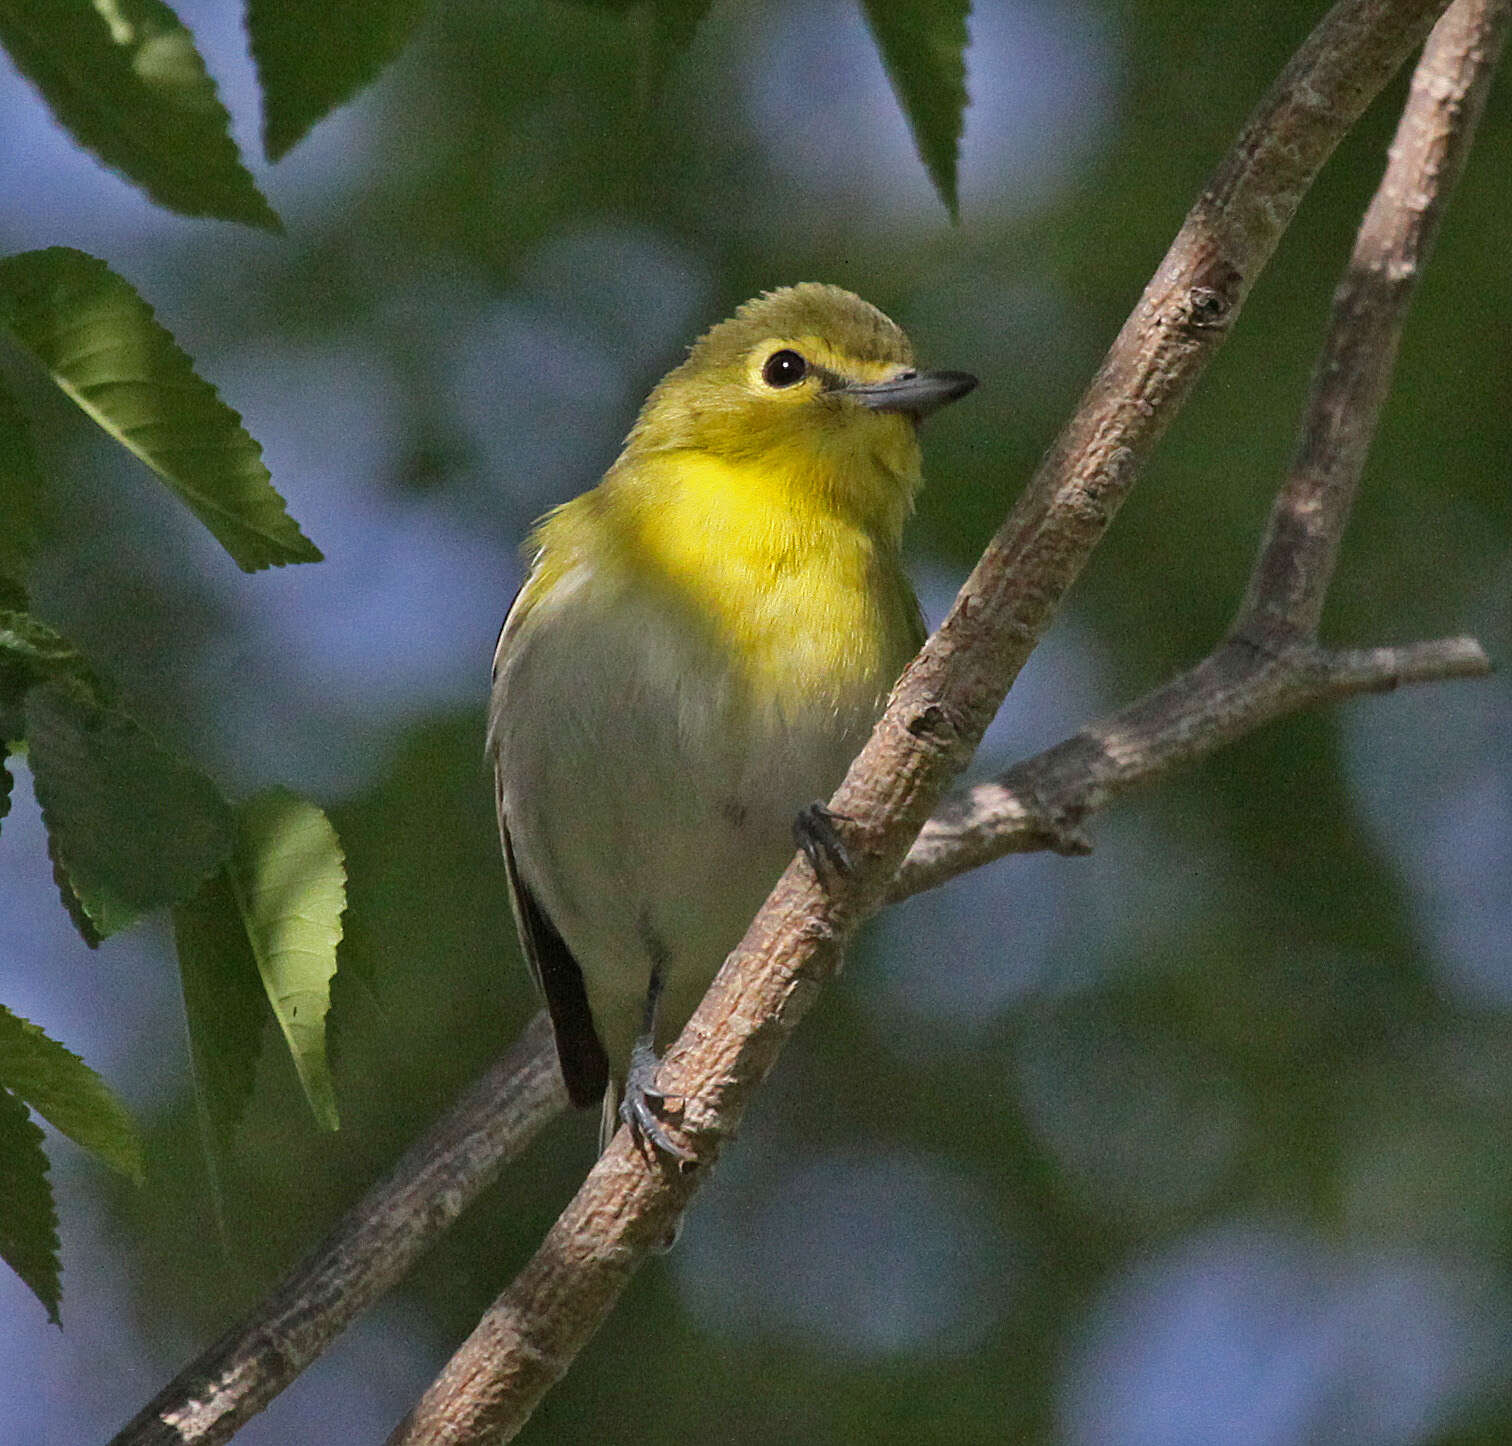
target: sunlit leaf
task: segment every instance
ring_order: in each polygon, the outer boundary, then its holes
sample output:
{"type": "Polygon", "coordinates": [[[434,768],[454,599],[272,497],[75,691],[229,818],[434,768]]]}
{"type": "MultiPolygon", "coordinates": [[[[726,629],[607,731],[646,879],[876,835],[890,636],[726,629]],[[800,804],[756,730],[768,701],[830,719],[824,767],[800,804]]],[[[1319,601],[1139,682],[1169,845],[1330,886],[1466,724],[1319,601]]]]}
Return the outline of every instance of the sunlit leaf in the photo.
{"type": "Polygon", "coordinates": [[[60,1273],[57,1223],[41,1131],[17,1096],[0,1086],[0,1255],[42,1302],[52,1323],[60,1324],[60,1273]]]}
{"type": "Polygon", "coordinates": [[[345,904],[346,877],[343,852],[334,830],[320,808],[287,792],[278,789],[255,797],[240,809],[240,834],[229,874],[266,993],[290,1050],[304,1091],[318,1122],[330,1130],[338,1127],[335,1096],[328,1064],[325,1028],[345,904]]]}
{"type": "Polygon", "coordinates": [[[150,466],[194,512],[244,570],[322,558],[288,515],[260,459],[261,449],[242,427],[240,418],[193,369],[190,362],[133,288],[100,260],[69,248],[50,248],[0,259],[0,321],[51,373],[60,387],[109,433],[150,466]]]}
{"type": "Polygon", "coordinates": [[[264,98],[264,147],[269,159],[278,160],[300,140],[316,122],[371,82],[404,46],[424,10],[425,0],[258,0],[248,0],[247,28],[264,98]]]}
{"type": "Polygon", "coordinates": [[[235,830],[229,809],[211,782],[188,762],[157,744],[139,725],[118,710],[101,705],[77,678],[58,677],[27,691],[25,717],[33,784],[57,859],[84,912],[100,934],[107,936],[149,911],[187,898],[229,854],[235,830]]]}
{"type": "Polygon", "coordinates": [[[226,869],[222,869],[207,879],[198,892],[173,908],[174,929],[198,1098],[211,1144],[222,1151],[228,1150],[252,1090],[267,1010],[258,964],[226,869]]]}
{"type": "Polygon", "coordinates": [[[17,399],[0,375],[0,577],[18,585],[25,583],[31,557],[37,545],[37,527],[41,496],[41,476],[27,420],[17,399]]]}
{"type": "Polygon", "coordinates": [[[58,1130],[107,1164],[140,1184],[144,1172],[141,1140],[128,1111],[99,1075],[70,1050],[48,1037],[41,1028],[0,1005],[0,1085],[17,1095],[58,1130]]]}
{"type": "Polygon", "coordinates": [[[967,42],[966,20],[970,9],[969,0],[862,0],[864,13],[930,178],[952,218],[958,215],[957,169],[964,110],[967,104],[964,55],[967,42]]]}
{"type": "Polygon", "coordinates": [[[188,31],[162,0],[6,0],[0,7],[0,41],[19,70],[39,89],[59,122],[78,142],[143,189],[157,203],[187,215],[220,217],[278,231],[282,226],[240,160],[225,111],[188,31]]]}

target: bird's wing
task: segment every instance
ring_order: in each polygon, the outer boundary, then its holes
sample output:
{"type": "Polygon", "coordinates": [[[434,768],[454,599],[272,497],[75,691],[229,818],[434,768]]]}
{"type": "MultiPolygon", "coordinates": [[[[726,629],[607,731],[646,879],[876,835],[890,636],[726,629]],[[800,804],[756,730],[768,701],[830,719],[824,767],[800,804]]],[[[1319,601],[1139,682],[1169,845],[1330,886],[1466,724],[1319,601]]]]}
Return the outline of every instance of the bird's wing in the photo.
{"type": "Polygon", "coordinates": [[[579,1108],[595,1104],[603,1097],[608,1080],[607,1056],[595,1028],[580,967],[543,908],[519,874],[502,805],[501,790],[499,822],[512,908],[531,975],[544,998],[551,1018],[560,1066],[570,1100],[579,1108]]]}
{"type": "MultiPolygon", "coordinates": [[[[604,1094],[608,1079],[607,1055],[597,1034],[587,999],[581,968],[540,902],[521,877],[514,854],[505,807],[502,781],[498,776],[496,762],[496,802],[512,910],[530,974],[546,1002],[553,1027],[559,1062],[570,1100],[579,1108],[597,1103],[604,1094]]],[[[512,634],[529,605],[528,584],[517,593],[504,622],[495,654],[494,674],[497,681],[499,661],[512,634]]],[[[489,752],[493,755],[499,698],[495,687],[491,701],[489,728],[489,752]]]]}

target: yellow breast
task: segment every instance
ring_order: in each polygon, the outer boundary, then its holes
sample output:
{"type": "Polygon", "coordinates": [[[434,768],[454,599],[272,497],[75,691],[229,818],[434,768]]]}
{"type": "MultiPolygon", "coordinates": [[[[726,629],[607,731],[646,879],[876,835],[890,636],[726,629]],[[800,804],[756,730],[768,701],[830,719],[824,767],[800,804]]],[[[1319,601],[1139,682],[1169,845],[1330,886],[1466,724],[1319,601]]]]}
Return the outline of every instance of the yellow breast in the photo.
{"type": "Polygon", "coordinates": [[[735,461],[689,450],[639,459],[633,474],[611,473],[603,485],[552,514],[538,534],[545,563],[591,534],[598,557],[612,556],[645,589],[659,591],[741,676],[752,698],[787,714],[814,709],[871,709],[885,693],[920,642],[917,608],[901,568],[896,538],[904,507],[882,524],[843,502],[852,490],[873,497],[881,490],[846,488],[842,479],[817,475],[812,452],[735,461]]]}

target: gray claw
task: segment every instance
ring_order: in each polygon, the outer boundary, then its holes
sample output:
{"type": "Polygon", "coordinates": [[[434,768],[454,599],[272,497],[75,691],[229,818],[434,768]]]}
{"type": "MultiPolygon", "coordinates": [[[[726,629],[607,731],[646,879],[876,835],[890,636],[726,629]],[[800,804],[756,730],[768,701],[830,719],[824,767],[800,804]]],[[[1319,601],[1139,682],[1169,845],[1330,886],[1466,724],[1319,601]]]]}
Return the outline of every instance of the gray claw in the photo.
{"type": "Polygon", "coordinates": [[[630,1065],[619,1110],[620,1117],[640,1145],[647,1142],[682,1165],[691,1166],[697,1163],[697,1155],[670,1135],[656,1112],[656,1105],[665,1103],[669,1096],[655,1085],[655,1074],[660,1062],[648,1037],[642,1036],[633,1047],[630,1065]]]}
{"type": "Polygon", "coordinates": [[[650,1104],[650,1099],[665,1099],[658,1093],[649,1094],[630,1090],[628,1086],[620,1107],[620,1117],[630,1128],[638,1142],[648,1142],[666,1155],[685,1165],[694,1165],[697,1160],[697,1156],[670,1135],[650,1104]]]}
{"type": "Polygon", "coordinates": [[[800,809],[794,820],[793,832],[796,845],[802,851],[817,875],[830,871],[845,875],[853,871],[853,861],[836,825],[850,819],[834,812],[821,802],[814,802],[800,809]]]}

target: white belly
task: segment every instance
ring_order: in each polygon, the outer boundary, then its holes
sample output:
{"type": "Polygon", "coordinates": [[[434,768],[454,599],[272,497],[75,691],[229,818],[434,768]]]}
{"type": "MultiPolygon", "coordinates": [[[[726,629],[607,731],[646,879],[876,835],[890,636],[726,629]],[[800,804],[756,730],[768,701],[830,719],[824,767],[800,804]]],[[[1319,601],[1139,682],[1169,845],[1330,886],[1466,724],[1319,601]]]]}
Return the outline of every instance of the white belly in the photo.
{"type": "Polygon", "coordinates": [[[518,868],[581,967],[594,1020],[614,1074],[622,1078],[631,1044],[639,1031],[651,971],[659,968],[664,988],[658,1019],[658,1049],[673,1040],[794,852],[792,822],[802,805],[829,797],[875,721],[893,678],[858,679],[837,702],[834,693],[783,709],[754,702],[715,644],[669,616],[664,602],[626,587],[587,586],[581,574],[570,574],[528,610],[500,660],[492,738],[518,868]]]}

